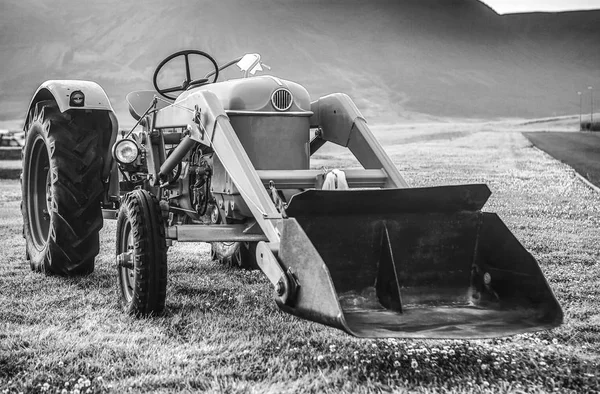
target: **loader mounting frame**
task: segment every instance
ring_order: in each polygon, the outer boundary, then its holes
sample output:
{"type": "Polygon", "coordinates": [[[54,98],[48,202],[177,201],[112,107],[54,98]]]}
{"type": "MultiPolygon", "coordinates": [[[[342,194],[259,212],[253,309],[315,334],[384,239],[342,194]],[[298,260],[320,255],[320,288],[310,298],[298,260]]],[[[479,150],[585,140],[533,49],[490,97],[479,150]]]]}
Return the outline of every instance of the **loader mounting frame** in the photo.
{"type": "MultiPolygon", "coordinates": [[[[314,188],[316,179],[322,170],[256,170],[229,121],[229,117],[216,96],[211,91],[198,91],[175,104],[156,111],[146,111],[147,123],[152,125],[152,131],[175,128],[184,128],[187,134],[168,159],[164,151],[164,141],[161,137],[154,146],[150,138],[148,144],[149,177],[156,194],[160,195],[161,180],[165,174],[169,173],[196,142],[212,147],[233,181],[237,190],[244,198],[255,219],[244,225],[226,224],[206,226],[190,225],[174,225],[166,228],[166,239],[184,242],[210,242],[227,241],[260,242],[257,248],[257,262],[272,284],[279,302],[283,304],[294,298],[295,279],[292,273],[284,271],[276,258],[281,236],[283,215],[277,208],[265,187],[270,184],[280,188],[314,188]]],[[[310,155],[314,154],[325,142],[331,142],[349,149],[366,169],[347,171],[347,180],[350,187],[375,187],[390,188],[407,187],[408,185],[367,126],[366,121],[349,97],[344,94],[338,93],[323,97],[311,103],[312,115],[310,119],[311,128],[315,130],[315,135],[310,144],[310,155]]],[[[117,217],[117,211],[113,209],[103,209],[103,217],[113,219],[117,217]]]]}
{"type": "MultiPolygon", "coordinates": [[[[554,327],[562,323],[562,312],[534,258],[523,248],[497,216],[479,212],[491,193],[485,185],[446,186],[434,188],[410,188],[369,129],[364,118],[346,94],[332,94],[311,102],[309,125],[315,133],[307,148],[312,156],[326,141],[348,148],[364,168],[345,172],[350,188],[382,188],[378,191],[315,191],[319,170],[256,170],[217,96],[209,90],[198,90],[187,95],[172,105],[146,112],[142,121],[149,129],[146,151],[150,191],[161,198],[168,199],[167,177],[197,143],[211,147],[230,180],[221,194],[240,194],[252,217],[242,224],[167,224],[165,231],[166,241],[199,242],[256,242],[256,262],[273,286],[275,300],[281,309],[292,314],[335,327],[359,337],[473,338],[492,337],[554,327]],[[166,157],[164,129],[184,129],[179,145],[166,157]],[[318,227],[338,220],[348,236],[357,238],[352,245],[330,225],[325,232],[318,227]],[[278,189],[310,189],[294,195],[286,204],[278,197],[278,189]],[[508,262],[497,260],[496,241],[508,248],[501,252],[508,262]],[[321,240],[331,236],[335,245],[328,245],[321,240]],[[511,282],[519,283],[519,289],[512,291],[511,282]],[[339,249],[352,251],[337,255],[339,249]],[[489,285],[493,275],[495,287],[489,285]],[[501,267],[512,264],[507,271],[501,267]]],[[[164,200],[161,208],[165,219],[173,208],[164,200]]],[[[105,217],[116,217],[116,210],[105,209],[105,217]]]]}

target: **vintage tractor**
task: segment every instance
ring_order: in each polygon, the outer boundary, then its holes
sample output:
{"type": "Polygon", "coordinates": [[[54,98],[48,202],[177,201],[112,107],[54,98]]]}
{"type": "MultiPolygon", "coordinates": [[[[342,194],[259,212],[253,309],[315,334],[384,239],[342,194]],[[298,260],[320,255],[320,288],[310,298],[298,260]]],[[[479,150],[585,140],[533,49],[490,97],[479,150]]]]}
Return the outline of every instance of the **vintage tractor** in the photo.
{"type": "Polygon", "coordinates": [[[134,91],[127,96],[131,114],[138,123],[130,130],[121,131],[106,94],[97,83],[85,81],[47,81],[37,90],[29,108],[23,154],[22,207],[27,257],[34,271],[67,276],[92,273],[99,248],[99,232],[105,219],[117,219],[116,263],[124,310],[135,315],[159,314],[164,310],[167,280],[167,247],[174,241],[211,242],[213,259],[247,268],[259,267],[273,285],[275,301],[284,312],[335,327],[360,337],[478,338],[512,334],[554,327],[562,323],[563,314],[535,259],[528,253],[495,214],[480,212],[491,192],[482,184],[419,188],[410,188],[370,131],[363,116],[346,94],[332,94],[311,102],[307,90],[299,84],[272,76],[254,76],[264,66],[258,54],[249,54],[220,66],[203,51],[185,50],[167,57],[154,72],[154,91],[134,91]],[[348,148],[364,168],[325,172],[310,168],[310,157],[328,141],[348,148]],[[160,87],[162,71],[178,60],[186,72],[182,85],[160,87]],[[202,78],[192,79],[196,58],[207,58],[214,69],[202,78]],[[218,82],[223,69],[237,65],[244,77],[218,82]]]}

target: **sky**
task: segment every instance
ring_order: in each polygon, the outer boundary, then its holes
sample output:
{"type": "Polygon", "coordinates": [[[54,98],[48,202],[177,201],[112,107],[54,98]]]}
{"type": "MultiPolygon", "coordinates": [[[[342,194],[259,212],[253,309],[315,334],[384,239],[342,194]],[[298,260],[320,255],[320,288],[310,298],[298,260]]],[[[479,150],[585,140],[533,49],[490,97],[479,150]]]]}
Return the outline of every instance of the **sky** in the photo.
{"type": "Polygon", "coordinates": [[[600,0],[480,0],[495,10],[498,14],[515,13],[540,11],[547,12],[554,12],[591,9],[600,9],[600,0]]]}

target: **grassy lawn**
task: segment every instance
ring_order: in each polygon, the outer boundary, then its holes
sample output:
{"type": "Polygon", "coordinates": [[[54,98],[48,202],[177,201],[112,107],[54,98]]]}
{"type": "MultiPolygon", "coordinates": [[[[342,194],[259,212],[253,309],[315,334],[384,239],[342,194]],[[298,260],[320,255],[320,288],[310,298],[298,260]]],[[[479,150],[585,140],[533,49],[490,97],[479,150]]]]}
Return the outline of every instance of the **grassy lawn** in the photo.
{"type": "MultiPolygon", "coordinates": [[[[107,221],[101,234],[102,245],[93,276],[75,279],[46,277],[31,272],[24,259],[24,241],[21,236],[20,193],[18,181],[3,181],[0,190],[0,236],[4,241],[0,262],[0,392],[148,392],[206,391],[235,393],[270,392],[426,392],[598,392],[600,381],[600,195],[583,185],[570,168],[534,148],[519,132],[470,125],[441,127],[424,125],[420,127],[376,128],[376,133],[411,185],[422,186],[469,183],[487,183],[493,194],[484,210],[498,213],[529,251],[537,258],[565,313],[565,323],[555,330],[491,340],[465,341],[403,340],[358,340],[334,329],[308,322],[280,312],[271,298],[271,286],[260,271],[249,272],[225,268],[210,262],[208,245],[176,243],[169,251],[169,279],[166,315],[154,318],[134,319],[120,313],[114,254],[115,223],[107,221]]],[[[348,156],[325,148],[314,165],[332,166],[349,163],[348,156]]]]}

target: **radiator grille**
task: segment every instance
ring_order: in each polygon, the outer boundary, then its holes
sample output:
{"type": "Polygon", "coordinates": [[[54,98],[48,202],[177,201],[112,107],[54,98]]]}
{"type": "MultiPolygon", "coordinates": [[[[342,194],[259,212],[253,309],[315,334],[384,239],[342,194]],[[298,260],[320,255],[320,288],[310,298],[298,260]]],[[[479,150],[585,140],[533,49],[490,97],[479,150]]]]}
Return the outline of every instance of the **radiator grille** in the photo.
{"type": "Polygon", "coordinates": [[[278,89],[272,94],[271,99],[272,104],[274,108],[280,111],[286,111],[291,107],[293,100],[292,93],[285,89],[278,89]]]}

